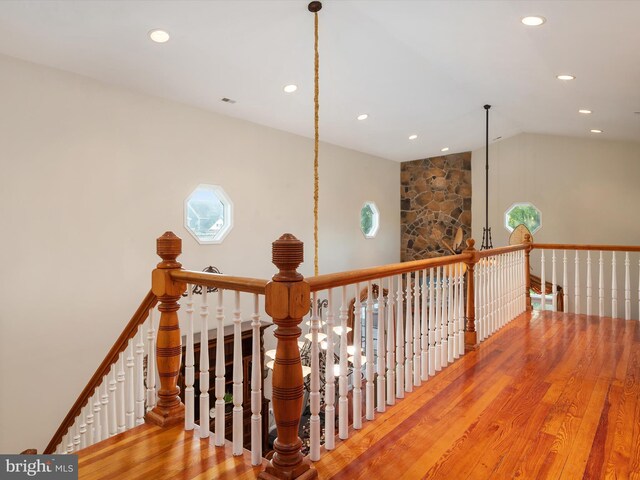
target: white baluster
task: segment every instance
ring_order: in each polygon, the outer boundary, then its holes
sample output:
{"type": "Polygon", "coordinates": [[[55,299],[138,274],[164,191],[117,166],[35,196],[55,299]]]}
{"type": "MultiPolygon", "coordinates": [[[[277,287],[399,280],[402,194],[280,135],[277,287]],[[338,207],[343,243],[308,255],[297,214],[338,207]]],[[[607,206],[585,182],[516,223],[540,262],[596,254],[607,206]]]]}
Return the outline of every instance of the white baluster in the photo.
{"type": "MultiPolygon", "coordinates": [[[[155,338],[156,334],[155,327],[154,309],[152,307],[149,311],[149,325],[147,333],[147,392],[147,410],[151,410],[155,407],[157,399],[156,394],[156,375],[155,344],[155,338]]],[[[107,425],[103,423],[103,430],[107,425]]]]}
{"type": "Polygon", "coordinates": [[[137,340],[135,352],[135,425],[140,425],[144,423],[145,407],[144,372],[144,343],[143,324],[139,328],[136,336],[137,340]]]}
{"type": "Polygon", "coordinates": [[[214,387],[216,400],[215,403],[214,442],[216,446],[225,446],[225,402],[224,397],[226,393],[224,336],[224,322],[225,318],[224,311],[224,290],[219,289],[217,293],[216,316],[216,352],[215,375],[215,383],[214,387]]]}
{"type": "MultiPolygon", "coordinates": [[[[353,316],[354,320],[353,327],[353,349],[354,347],[353,362],[353,429],[360,429],[362,426],[362,337],[361,327],[362,323],[362,307],[360,297],[360,283],[355,284],[355,300],[353,316]]],[[[342,335],[346,336],[347,332],[343,331],[342,335]]]]}
{"type": "Polygon", "coordinates": [[[603,261],[603,253],[601,250],[599,253],[599,316],[603,318],[605,314],[604,311],[604,301],[605,303],[604,294],[604,284],[603,261]]]}
{"type": "Polygon", "coordinates": [[[447,267],[448,276],[447,312],[448,310],[447,321],[447,337],[448,342],[447,357],[447,363],[452,363],[454,359],[453,354],[455,344],[453,334],[454,310],[453,295],[455,287],[455,278],[453,270],[453,265],[449,264],[447,267]]]}
{"type": "Polygon", "coordinates": [[[65,435],[64,434],[61,441],[56,448],[56,454],[66,454],[66,444],[67,436],[65,435]]]}
{"type": "Polygon", "coordinates": [[[490,257],[489,279],[490,283],[489,299],[490,309],[490,322],[489,335],[493,334],[497,329],[498,322],[497,321],[497,303],[496,299],[497,295],[497,271],[498,267],[497,262],[497,257],[490,257]]]}
{"type": "Polygon", "coordinates": [[[612,252],[612,290],[611,295],[612,311],[611,318],[618,318],[617,297],[617,268],[615,252],[612,252]]]}
{"type": "Polygon", "coordinates": [[[101,440],[109,439],[109,405],[108,384],[109,378],[107,373],[103,379],[102,383],[101,402],[101,440]]]}
{"type": "Polygon", "coordinates": [[[413,306],[412,301],[412,283],[411,272],[405,274],[406,281],[405,296],[405,343],[404,386],[406,392],[411,392],[413,388],[412,372],[413,368],[413,360],[412,356],[413,352],[413,314],[412,310],[413,306]]]}
{"type": "MultiPolygon", "coordinates": [[[[375,300],[373,296],[372,282],[368,281],[368,297],[366,311],[365,338],[366,364],[365,368],[366,372],[366,420],[374,420],[375,397],[374,372],[374,359],[373,336],[373,313],[375,300]]],[[[380,285],[377,287],[380,289],[380,285]]]]}
{"type": "Polygon", "coordinates": [[[93,404],[94,429],[93,427],[93,443],[96,443],[102,440],[102,432],[101,421],[102,417],[101,412],[101,408],[100,393],[99,388],[95,388],[94,395],[92,398],[93,404]]]}
{"type": "Polygon", "coordinates": [[[378,292],[378,312],[377,331],[378,335],[377,342],[377,408],[378,412],[384,412],[386,409],[386,380],[385,375],[386,371],[385,358],[386,353],[385,348],[385,329],[386,325],[385,308],[384,285],[383,279],[380,278],[378,292]]]}
{"type": "Polygon", "coordinates": [[[242,352],[241,312],[240,307],[240,291],[234,291],[235,297],[233,316],[234,332],[233,380],[233,434],[232,438],[233,446],[233,455],[238,456],[243,454],[243,410],[242,406],[243,400],[243,375],[242,352]]]}
{"type": "Polygon", "coordinates": [[[629,253],[625,251],[625,319],[630,321],[631,317],[631,293],[630,270],[630,262],[629,253]]]}
{"type": "Polygon", "coordinates": [[[502,312],[501,289],[501,274],[502,266],[501,257],[498,255],[495,256],[496,267],[495,274],[496,288],[494,300],[495,300],[495,309],[496,315],[495,332],[501,327],[502,323],[502,312]]]}
{"type": "Polygon", "coordinates": [[[480,342],[485,339],[485,320],[484,316],[486,310],[484,304],[484,260],[481,259],[476,265],[474,271],[474,282],[475,286],[474,295],[474,304],[476,319],[476,330],[479,343],[480,342]]]}
{"type": "Polygon", "coordinates": [[[252,465],[260,465],[262,461],[262,416],[261,412],[262,406],[262,373],[261,352],[260,323],[259,295],[254,294],[252,321],[252,360],[251,383],[251,409],[252,413],[251,420],[251,461],[252,465]]]}
{"type": "Polygon", "coordinates": [[[66,446],[67,444],[66,450],[67,454],[72,454],[74,451],[73,438],[74,434],[73,429],[73,425],[68,431],[66,438],[66,446]]]}
{"type": "Polygon", "coordinates": [[[441,367],[444,368],[448,365],[448,316],[449,312],[448,307],[449,279],[448,270],[448,266],[443,266],[441,279],[442,283],[442,308],[440,321],[441,333],[441,367]]]}
{"type": "Polygon", "coordinates": [[[460,274],[458,304],[459,313],[458,317],[459,321],[458,331],[459,339],[458,343],[459,347],[459,354],[460,356],[464,355],[465,351],[464,333],[465,325],[465,318],[464,291],[464,279],[463,264],[460,262],[459,267],[460,274]]]}
{"type": "Polygon", "coordinates": [[[108,405],[109,409],[109,436],[111,437],[117,434],[117,416],[116,393],[117,388],[116,373],[116,369],[114,364],[109,373],[108,393],[109,403],[108,405]]]}
{"type": "Polygon", "coordinates": [[[95,432],[94,423],[94,404],[95,398],[94,400],[95,393],[89,400],[86,407],[86,425],[87,429],[86,442],[86,446],[89,446],[95,443],[94,436],[95,432]]]}
{"type": "Polygon", "coordinates": [[[128,341],[126,352],[126,398],[126,429],[132,429],[135,425],[135,411],[134,388],[134,369],[135,365],[134,356],[134,344],[135,336],[128,341]]]}
{"type": "Polygon", "coordinates": [[[541,293],[541,305],[540,310],[543,311],[545,310],[546,302],[546,288],[545,265],[545,250],[541,248],[541,289],[540,287],[541,293]]]}
{"type": "Polygon", "coordinates": [[[419,386],[421,382],[421,377],[420,373],[421,365],[421,350],[420,337],[421,319],[420,296],[420,271],[415,271],[414,290],[413,323],[413,386],[419,386]]]}
{"type": "Polygon", "coordinates": [[[387,319],[387,346],[386,354],[387,356],[386,367],[387,405],[395,405],[395,331],[394,314],[395,310],[394,295],[394,277],[389,277],[387,319]]]}
{"type": "Polygon", "coordinates": [[[77,423],[74,423],[73,427],[72,428],[72,435],[73,451],[76,452],[80,449],[80,445],[81,441],[80,440],[79,427],[77,423]]]}
{"type": "Polygon", "coordinates": [[[428,311],[428,301],[427,278],[427,271],[425,268],[422,274],[421,297],[421,366],[420,370],[421,374],[421,381],[427,381],[429,374],[428,368],[429,360],[429,344],[428,311]]]}
{"type": "Polygon", "coordinates": [[[577,249],[575,253],[574,290],[574,295],[575,313],[580,315],[581,311],[581,307],[580,287],[579,262],[579,252],[577,249]]]}
{"type": "Polygon", "coordinates": [[[428,320],[429,336],[429,376],[435,375],[436,369],[435,370],[436,356],[436,312],[435,283],[435,272],[433,266],[429,271],[429,316],[428,320]]]}
{"type": "Polygon", "coordinates": [[[564,312],[570,312],[569,305],[569,296],[568,291],[569,291],[567,271],[567,252],[565,249],[563,252],[563,296],[564,312]]]}
{"type": "Polygon", "coordinates": [[[491,257],[487,257],[481,260],[483,262],[482,273],[483,277],[482,282],[484,286],[481,296],[481,304],[483,304],[484,316],[483,338],[486,338],[492,334],[491,323],[491,300],[492,284],[491,273],[493,265],[493,260],[491,257]]]}
{"type": "Polygon", "coordinates": [[[333,289],[328,289],[326,324],[327,345],[325,367],[326,367],[325,374],[325,449],[332,450],[335,446],[335,394],[334,345],[334,330],[333,289]]]}
{"type": "Polygon", "coordinates": [[[440,281],[441,275],[442,267],[436,267],[435,288],[435,363],[435,371],[440,371],[442,368],[442,355],[441,332],[441,317],[442,293],[440,281]]]}
{"type": "Polygon", "coordinates": [[[555,248],[552,252],[552,308],[554,312],[558,312],[557,297],[557,291],[556,268],[556,253],[555,248]]]}
{"type": "Polygon", "coordinates": [[[514,269],[514,252],[507,253],[508,262],[508,266],[507,287],[509,303],[509,315],[508,320],[510,321],[515,318],[514,301],[515,284],[514,269]]]}
{"type": "Polygon", "coordinates": [[[397,313],[396,326],[396,398],[404,398],[404,368],[405,354],[404,349],[403,302],[403,278],[401,274],[397,276],[398,286],[396,300],[397,313]]]}
{"type": "MultiPolygon", "coordinates": [[[[318,336],[320,325],[319,325],[318,302],[317,292],[312,292],[312,298],[311,331],[311,367],[310,390],[309,400],[310,404],[310,457],[311,461],[316,461],[320,459],[320,419],[319,415],[320,409],[320,390],[319,367],[319,347],[318,336]]],[[[345,331],[342,335],[346,335],[345,331]]]]}
{"type": "Polygon", "coordinates": [[[121,433],[125,431],[126,425],[125,396],[125,374],[123,364],[125,364],[122,351],[119,355],[116,365],[116,397],[117,419],[117,433],[121,433]]]}
{"type": "Polygon", "coordinates": [[[79,428],[78,449],[87,447],[87,429],[86,412],[86,408],[82,408],[79,420],[79,428]]]}
{"type": "MultiPolygon", "coordinates": [[[[195,366],[194,344],[193,301],[193,285],[187,285],[187,298],[186,302],[187,326],[186,340],[185,363],[185,431],[193,430],[195,426],[195,394],[194,390],[195,374],[195,366]]],[[[201,345],[205,345],[202,340],[209,337],[201,335],[201,345]]],[[[203,285],[202,290],[208,288],[203,285]]]]}
{"type": "Polygon", "coordinates": [[[199,400],[199,438],[208,438],[210,434],[209,421],[210,402],[209,391],[210,386],[209,365],[210,361],[209,357],[208,340],[208,319],[209,315],[208,294],[208,290],[206,286],[202,286],[202,290],[200,310],[201,323],[200,334],[200,350],[199,365],[200,369],[199,378],[200,395],[199,400]]]}
{"type": "Polygon", "coordinates": [[[591,252],[587,250],[587,277],[586,281],[587,285],[586,289],[587,303],[587,310],[586,315],[593,315],[592,304],[592,298],[593,294],[592,283],[592,269],[591,252]]]}
{"type": "Polygon", "coordinates": [[[339,389],[339,439],[348,439],[348,409],[347,386],[347,336],[346,332],[347,324],[347,314],[348,310],[347,301],[347,286],[342,286],[342,301],[340,311],[340,325],[342,333],[340,336],[340,366],[339,389]]]}

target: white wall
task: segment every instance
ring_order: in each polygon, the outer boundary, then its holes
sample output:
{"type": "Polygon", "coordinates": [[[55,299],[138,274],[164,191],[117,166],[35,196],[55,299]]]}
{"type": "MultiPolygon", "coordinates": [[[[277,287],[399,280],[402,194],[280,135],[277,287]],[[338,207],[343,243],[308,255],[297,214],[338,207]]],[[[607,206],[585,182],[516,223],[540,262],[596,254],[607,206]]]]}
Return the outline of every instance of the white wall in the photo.
{"type": "MultiPolygon", "coordinates": [[[[532,202],[542,213],[542,227],[533,237],[537,243],[551,243],[640,245],[640,220],[637,209],[640,204],[640,143],[611,141],[600,138],[587,139],[535,134],[521,134],[489,145],[490,174],[489,179],[489,223],[492,229],[493,246],[508,245],[509,232],[504,228],[504,213],[515,202],[532,202]]],[[[485,148],[472,152],[472,230],[479,249],[482,239],[482,231],[485,221],[485,148]]],[[[633,316],[638,319],[638,255],[631,255],[631,285],[633,316]]],[[[618,254],[618,315],[624,315],[624,262],[622,254],[618,254]]],[[[573,309],[575,251],[568,255],[568,276],[573,309]]],[[[586,288],[586,254],[582,253],[580,268],[582,289],[586,288]]],[[[540,251],[533,251],[532,263],[535,274],[540,272],[540,251]]],[[[597,258],[592,257],[594,296],[597,282],[597,258]]],[[[610,272],[605,270],[605,296],[610,298],[610,272]]],[[[546,279],[551,280],[550,254],[547,254],[546,279]]],[[[557,252],[558,282],[561,282],[561,256],[557,252]]],[[[610,268],[611,254],[605,254],[605,269],[610,268]]],[[[584,290],[581,299],[583,314],[586,310],[584,290]]],[[[611,312],[609,299],[606,314],[611,312]]]]}
{"type": "MultiPolygon", "coordinates": [[[[309,139],[96,82],[90,79],[0,56],[0,218],[3,226],[0,241],[0,427],[0,452],[14,452],[44,446],[150,286],[150,272],[156,263],[155,238],[170,229],[183,238],[183,265],[196,270],[212,264],[229,274],[269,278],[276,270],[270,263],[271,242],[287,231],[305,242],[305,262],[300,271],[309,276],[313,271],[312,168],[313,142],[309,139]],[[222,245],[200,245],[183,229],[183,201],[200,182],[222,185],[235,205],[234,227],[222,245]]],[[[322,143],[320,163],[320,272],[324,273],[399,261],[399,163],[322,143]],[[365,240],[359,229],[359,212],[364,200],[374,200],[381,212],[381,227],[376,240],[365,240]]]]}

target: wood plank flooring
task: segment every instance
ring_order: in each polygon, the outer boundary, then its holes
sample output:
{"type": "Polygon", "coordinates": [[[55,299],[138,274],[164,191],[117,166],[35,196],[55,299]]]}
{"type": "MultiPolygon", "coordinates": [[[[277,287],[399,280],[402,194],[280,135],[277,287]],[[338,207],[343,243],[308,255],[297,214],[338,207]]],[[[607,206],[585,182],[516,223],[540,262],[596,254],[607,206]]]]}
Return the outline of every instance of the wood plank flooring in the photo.
{"type": "Polygon", "coordinates": [[[192,431],[186,432],[182,423],[167,429],[145,424],[79,451],[79,478],[85,480],[112,479],[135,479],[154,480],[158,479],[203,480],[217,479],[224,480],[247,480],[256,478],[262,466],[251,467],[250,453],[245,451],[243,456],[233,457],[230,442],[223,448],[213,446],[213,438],[201,439],[192,431]]]}
{"type": "MultiPolygon", "coordinates": [[[[376,413],[375,421],[367,422],[346,441],[337,441],[334,451],[326,452],[315,465],[321,479],[346,479],[374,478],[378,480],[415,479],[578,479],[623,478],[640,479],[640,322],[578,315],[535,312],[523,315],[482,343],[478,350],[467,354],[381,414],[376,413]]],[[[261,467],[250,468],[248,453],[243,457],[232,457],[229,449],[216,448],[177,427],[164,430],[144,425],[80,452],[80,478],[173,479],[254,479],[261,467]]]]}

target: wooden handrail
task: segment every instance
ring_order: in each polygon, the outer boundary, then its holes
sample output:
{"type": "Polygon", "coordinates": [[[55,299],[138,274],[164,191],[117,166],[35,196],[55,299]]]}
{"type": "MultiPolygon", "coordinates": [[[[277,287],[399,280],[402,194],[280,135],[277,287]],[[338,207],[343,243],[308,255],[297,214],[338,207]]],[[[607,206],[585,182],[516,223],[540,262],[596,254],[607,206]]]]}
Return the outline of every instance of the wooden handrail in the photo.
{"type": "Polygon", "coordinates": [[[109,371],[111,367],[118,359],[119,354],[125,350],[128,342],[135,334],[140,324],[144,322],[148,316],[148,311],[157,304],[157,297],[150,291],[149,291],[126,326],[105,357],[89,381],[80,394],[46,447],[43,453],[48,454],[53,453],[65,434],[72,425],[84,406],[97,388],[103,378],[109,371]]]}
{"type": "Polygon", "coordinates": [[[524,244],[518,244],[509,246],[493,248],[494,249],[476,251],[479,258],[486,258],[492,256],[513,252],[526,249],[528,245],[524,244]]]}
{"type": "Polygon", "coordinates": [[[322,275],[306,278],[312,292],[368,281],[399,274],[411,272],[428,268],[454,264],[468,261],[472,258],[472,254],[464,253],[463,254],[432,258],[424,260],[417,260],[362,269],[322,275]]]}
{"type": "Polygon", "coordinates": [[[534,248],[545,249],[568,250],[595,251],[612,251],[635,252],[640,252],[640,246],[603,245],[588,245],[566,244],[534,243],[530,245],[534,248]]]}
{"type": "Polygon", "coordinates": [[[238,291],[263,295],[265,294],[265,288],[268,282],[267,280],[251,278],[239,277],[221,274],[184,270],[175,270],[170,272],[170,276],[173,280],[191,284],[195,284],[200,285],[228,290],[238,291]]]}

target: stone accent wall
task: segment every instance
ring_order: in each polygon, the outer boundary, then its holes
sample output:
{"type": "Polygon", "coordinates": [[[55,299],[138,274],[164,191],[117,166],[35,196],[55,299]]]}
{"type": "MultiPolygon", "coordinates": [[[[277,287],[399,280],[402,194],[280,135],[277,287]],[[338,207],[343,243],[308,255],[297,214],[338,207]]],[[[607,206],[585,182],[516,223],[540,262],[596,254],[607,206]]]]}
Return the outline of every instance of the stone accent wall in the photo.
{"type": "Polygon", "coordinates": [[[450,253],[442,243],[443,239],[451,246],[457,227],[463,227],[465,241],[471,236],[471,152],[454,154],[401,163],[401,261],[415,260],[445,255],[450,253]]]}

